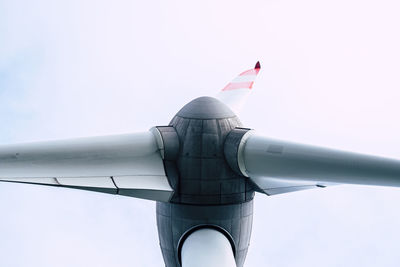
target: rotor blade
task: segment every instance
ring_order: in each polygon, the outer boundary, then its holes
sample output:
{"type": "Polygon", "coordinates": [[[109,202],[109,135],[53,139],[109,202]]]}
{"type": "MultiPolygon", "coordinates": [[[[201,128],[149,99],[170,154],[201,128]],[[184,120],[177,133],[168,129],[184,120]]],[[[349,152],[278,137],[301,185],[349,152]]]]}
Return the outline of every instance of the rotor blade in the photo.
{"type": "Polygon", "coordinates": [[[304,185],[311,185],[323,187],[330,183],[343,184],[377,185],[384,186],[400,186],[400,160],[391,159],[319,147],[308,145],[293,143],[269,138],[256,134],[249,134],[240,149],[241,153],[237,156],[241,172],[252,179],[262,189],[266,189],[267,185],[272,178],[277,179],[284,182],[295,183],[299,186],[304,185]]]}
{"type": "Polygon", "coordinates": [[[184,241],[181,251],[181,255],[182,267],[236,267],[236,264],[232,246],[227,237],[219,231],[209,228],[203,228],[191,233],[184,241]]]}
{"type": "Polygon", "coordinates": [[[250,93],[256,78],[261,68],[260,64],[261,63],[257,62],[254,68],[245,71],[240,74],[233,80],[224,87],[218,95],[217,98],[221,101],[227,105],[237,114],[238,114],[246,102],[247,98],[250,93]]]}
{"type": "Polygon", "coordinates": [[[0,145],[0,181],[57,186],[109,193],[162,201],[168,201],[173,191],[169,184],[165,173],[161,156],[155,136],[148,130],[147,132],[110,136],[94,137],[55,141],[7,145],[0,145]]]}

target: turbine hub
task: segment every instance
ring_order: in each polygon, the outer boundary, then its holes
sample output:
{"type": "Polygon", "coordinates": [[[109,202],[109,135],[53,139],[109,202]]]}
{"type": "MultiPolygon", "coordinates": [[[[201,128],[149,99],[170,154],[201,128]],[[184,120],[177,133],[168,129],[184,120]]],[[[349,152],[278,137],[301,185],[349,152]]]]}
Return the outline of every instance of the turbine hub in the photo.
{"type": "Polygon", "coordinates": [[[241,123],[236,115],[224,104],[215,98],[209,97],[200,97],[192,101],[183,107],[170,122],[170,126],[173,126],[176,131],[179,138],[179,152],[175,161],[178,174],[173,183],[175,194],[171,201],[177,203],[203,205],[234,204],[243,203],[254,198],[254,186],[247,178],[238,174],[231,169],[226,160],[224,154],[224,145],[225,139],[229,132],[236,127],[240,127],[241,123]]]}

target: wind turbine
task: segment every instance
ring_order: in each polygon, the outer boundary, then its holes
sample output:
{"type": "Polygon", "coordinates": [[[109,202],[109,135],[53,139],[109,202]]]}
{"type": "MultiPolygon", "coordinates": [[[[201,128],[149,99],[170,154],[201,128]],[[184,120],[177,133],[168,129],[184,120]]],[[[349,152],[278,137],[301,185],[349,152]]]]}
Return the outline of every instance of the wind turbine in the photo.
{"type": "Polygon", "coordinates": [[[202,97],[195,99],[180,109],[168,126],[157,126],[147,131],[130,134],[55,141],[5,145],[0,146],[0,181],[62,187],[135,197],[157,201],[157,223],[162,254],[167,267],[221,266],[226,267],[243,266],[248,249],[252,225],[253,201],[255,192],[271,195],[287,193],[300,190],[323,187],[335,184],[355,184],[393,186],[400,186],[400,161],[272,139],[261,135],[249,128],[244,128],[237,116],[251,90],[261,68],[258,62],[255,67],[242,73],[220,91],[217,97],[202,97]]]}

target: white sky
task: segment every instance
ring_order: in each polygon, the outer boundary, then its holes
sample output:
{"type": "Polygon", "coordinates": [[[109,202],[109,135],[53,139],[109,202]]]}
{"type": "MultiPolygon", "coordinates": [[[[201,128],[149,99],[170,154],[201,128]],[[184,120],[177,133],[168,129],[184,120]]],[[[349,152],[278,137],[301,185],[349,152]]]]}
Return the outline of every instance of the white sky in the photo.
{"type": "MultiPolygon", "coordinates": [[[[246,126],[256,129],[272,137],[378,155],[400,158],[400,127],[398,122],[400,91],[400,51],[399,18],[400,4],[396,1],[315,0],[291,1],[161,1],[54,1],[0,0],[0,143],[110,134],[145,130],[155,125],[166,125],[181,106],[198,96],[213,95],[240,72],[253,66],[257,59],[261,61],[262,69],[247,107],[241,117],[246,126]]],[[[163,266],[156,228],[154,202],[78,191],[23,185],[0,184],[0,266],[14,267],[163,266]]],[[[273,197],[256,196],[252,241],[245,266],[301,267],[306,266],[399,266],[398,243],[400,239],[400,188],[340,186],[321,190],[306,191],[273,197]]]]}

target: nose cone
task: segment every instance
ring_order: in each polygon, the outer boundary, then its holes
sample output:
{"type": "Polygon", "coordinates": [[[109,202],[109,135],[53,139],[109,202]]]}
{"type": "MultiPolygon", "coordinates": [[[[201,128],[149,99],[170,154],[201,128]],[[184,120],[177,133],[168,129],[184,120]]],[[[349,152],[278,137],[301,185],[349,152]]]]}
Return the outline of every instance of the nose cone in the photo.
{"type": "Polygon", "coordinates": [[[221,119],[234,117],[236,116],[231,109],[219,100],[212,97],[200,97],[193,100],[184,106],[176,115],[180,117],[186,118],[197,119],[221,119]]]}
{"type": "Polygon", "coordinates": [[[254,189],[247,178],[236,173],[230,167],[225,159],[224,152],[224,147],[225,139],[231,130],[242,125],[237,116],[224,104],[215,98],[209,97],[201,97],[192,101],[182,108],[172,120],[169,126],[173,126],[179,138],[179,153],[176,161],[177,175],[172,182],[175,193],[171,201],[177,203],[199,205],[219,205],[243,203],[252,199],[254,195],[254,189]]]}

